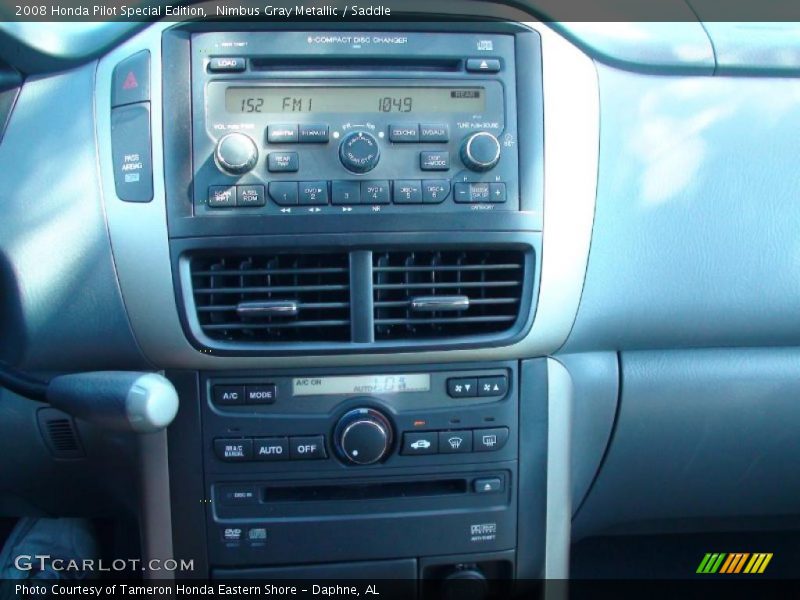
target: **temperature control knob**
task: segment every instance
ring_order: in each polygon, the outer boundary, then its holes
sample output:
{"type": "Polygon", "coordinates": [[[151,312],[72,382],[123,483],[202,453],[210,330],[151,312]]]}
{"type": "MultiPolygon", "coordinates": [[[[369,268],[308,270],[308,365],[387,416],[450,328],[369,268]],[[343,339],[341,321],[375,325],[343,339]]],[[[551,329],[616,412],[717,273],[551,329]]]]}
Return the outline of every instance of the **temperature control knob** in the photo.
{"type": "Polygon", "coordinates": [[[498,162],[500,158],[501,150],[500,144],[496,136],[488,132],[478,132],[469,135],[464,141],[461,148],[461,158],[466,167],[471,170],[479,172],[491,170],[498,162]]]}
{"type": "Polygon", "coordinates": [[[221,169],[231,174],[242,174],[248,172],[255,166],[258,159],[258,149],[253,139],[246,135],[241,133],[230,133],[221,138],[218,142],[215,152],[215,158],[218,165],[221,169]]]}
{"type": "Polygon", "coordinates": [[[337,450],[342,458],[349,463],[360,465],[367,465],[375,463],[384,458],[390,450],[393,436],[390,422],[381,412],[368,408],[357,408],[346,413],[340,420],[335,429],[334,438],[337,450]]]}
{"type": "Polygon", "coordinates": [[[352,172],[357,173],[365,173],[375,168],[379,162],[380,152],[378,142],[374,136],[366,132],[360,131],[348,133],[340,143],[339,152],[340,160],[345,167],[352,172]]]}

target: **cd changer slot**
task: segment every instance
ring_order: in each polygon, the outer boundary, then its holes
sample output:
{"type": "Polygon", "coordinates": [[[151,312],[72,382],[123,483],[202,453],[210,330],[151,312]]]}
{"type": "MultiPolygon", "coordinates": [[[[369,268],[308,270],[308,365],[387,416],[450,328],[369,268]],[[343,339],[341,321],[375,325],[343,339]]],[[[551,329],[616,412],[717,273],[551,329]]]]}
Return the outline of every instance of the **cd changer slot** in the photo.
{"type": "Polygon", "coordinates": [[[266,487],[261,490],[261,501],[265,503],[280,502],[341,501],[383,499],[413,497],[423,497],[464,494],[468,491],[468,481],[464,479],[447,479],[442,480],[362,483],[342,484],[325,484],[313,486],[306,486],[266,487]]]}
{"type": "Polygon", "coordinates": [[[463,70],[463,61],[458,59],[416,58],[412,60],[401,57],[360,58],[322,57],[305,58],[301,57],[258,57],[250,59],[251,71],[359,71],[405,71],[410,70],[440,72],[458,72],[463,70]]]}

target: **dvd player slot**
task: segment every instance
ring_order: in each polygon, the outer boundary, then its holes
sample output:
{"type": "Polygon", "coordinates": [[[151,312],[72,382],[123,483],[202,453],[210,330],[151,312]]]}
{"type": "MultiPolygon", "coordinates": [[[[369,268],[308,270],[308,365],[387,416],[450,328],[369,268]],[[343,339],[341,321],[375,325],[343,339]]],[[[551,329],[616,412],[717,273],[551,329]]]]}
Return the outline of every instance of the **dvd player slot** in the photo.
{"type": "Polygon", "coordinates": [[[250,67],[252,71],[313,71],[322,70],[345,71],[406,71],[410,70],[432,72],[459,72],[463,70],[463,60],[457,59],[416,57],[410,60],[403,57],[366,57],[350,58],[317,56],[313,57],[281,57],[255,57],[250,59],[250,67]]]}
{"type": "Polygon", "coordinates": [[[306,486],[271,486],[261,489],[261,501],[265,503],[280,502],[303,502],[316,501],[321,502],[363,500],[414,497],[425,497],[464,494],[468,492],[468,481],[462,478],[457,479],[358,483],[348,484],[330,484],[306,486]]]}

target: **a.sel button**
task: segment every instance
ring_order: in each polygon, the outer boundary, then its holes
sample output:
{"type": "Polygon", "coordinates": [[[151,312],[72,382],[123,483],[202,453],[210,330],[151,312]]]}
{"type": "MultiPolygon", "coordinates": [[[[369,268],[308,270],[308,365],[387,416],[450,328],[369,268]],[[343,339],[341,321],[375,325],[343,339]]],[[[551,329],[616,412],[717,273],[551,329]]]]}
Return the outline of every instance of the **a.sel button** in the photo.
{"type": "Polygon", "coordinates": [[[246,403],[251,404],[271,404],[275,402],[277,389],[275,384],[264,384],[262,385],[247,385],[245,395],[246,403]]]}
{"type": "Polygon", "coordinates": [[[438,431],[439,439],[439,453],[468,453],[472,451],[472,431],[438,431]]]}
{"type": "Polygon", "coordinates": [[[486,452],[499,450],[506,444],[509,434],[508,428],[504,428],[481,429],[473,431],[474,441],[474,452],[486,452]]]}
{"type": "Polygon", "coordinates": [[[236,385],[218,385],[213,387],[213,395],[214,403],[220,405],[237,405],[244,404],[244,386],[236,385]]]}
{"type": "Polygon", "coordinates": [[[319,459],[326,458],[323,436],[309,436],[305,437],[294,437],[290,438],[290,455],[292,459],[319,459]]]}
{"type": "Polygon", "coordinates": [[[254,206],[264,206],[266,202],[263,185],[239,185],[237,188],[237,206],[245,207],[254,206]]]}
{"type": "Polygon", "coordinates": [[[215,452],[219,459],[228,462],[246,461],[252,459],[253,451],[253,443],[251,439],[215,439],[214,444],[215,452]]]}
{"type": "Polygon", "coordinates": [[[280,438],[263,438],[254,440],[254,459],[264,461],[287,460],[289,457],[289,443],[286,437],[280,438]]]}
{"type": "Polygon", "coordinates": [[[403,445],[401,450],[401,454],[406,455],[417,455],[436,454],[438,451],[438,436],[437,432],[408,432],[403,434],[403,445]]]}

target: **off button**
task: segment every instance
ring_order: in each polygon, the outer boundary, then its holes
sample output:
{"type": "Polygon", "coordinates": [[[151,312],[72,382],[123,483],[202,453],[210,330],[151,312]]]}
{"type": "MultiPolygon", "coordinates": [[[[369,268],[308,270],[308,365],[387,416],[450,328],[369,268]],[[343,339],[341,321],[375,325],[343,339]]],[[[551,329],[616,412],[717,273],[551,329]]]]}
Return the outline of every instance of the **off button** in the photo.
{"type": "Polygon", "coordinates": [[[309,436],[305,437],[294,437],[290,438],[290,456],[292,460],[323,459],[327,457],[324,440],[324,436],[309,436]]]}

